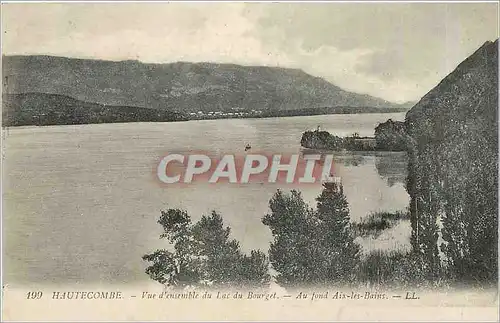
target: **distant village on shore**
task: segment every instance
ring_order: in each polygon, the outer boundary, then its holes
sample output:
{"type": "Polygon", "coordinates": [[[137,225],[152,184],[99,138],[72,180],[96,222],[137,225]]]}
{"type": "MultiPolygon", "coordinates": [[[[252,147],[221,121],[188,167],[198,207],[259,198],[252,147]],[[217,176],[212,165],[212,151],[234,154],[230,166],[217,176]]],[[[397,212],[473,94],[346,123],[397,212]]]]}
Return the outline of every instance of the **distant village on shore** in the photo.
{"type": "Polygon", "coordinates": [[[242,108],[232,108],[229,110],[233,112],[225,111],[210,111],[206,112],[202,111],[193,112],[189,113],[189,119],[209,119],[230,118],[243,118],[247,117],[248,118],[261,116],[264,111],[260,110],[251,109],[253,110],[247,111],[242,108]]]}

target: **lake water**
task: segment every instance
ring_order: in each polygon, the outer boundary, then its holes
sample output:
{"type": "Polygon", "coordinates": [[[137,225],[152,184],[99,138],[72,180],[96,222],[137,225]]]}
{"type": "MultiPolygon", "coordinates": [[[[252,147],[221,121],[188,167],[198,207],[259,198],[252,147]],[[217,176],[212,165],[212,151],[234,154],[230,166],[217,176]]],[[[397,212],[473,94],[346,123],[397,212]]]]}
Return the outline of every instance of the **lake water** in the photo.
{"type": "MultiPolygon", "coordinates": [[[[177,123],[138,123],[13,128],[4,134],[4,180],[3,184],[4,204],[4,280],[10,283],[26,284],[34,282],[55,283],[135,282],[149,280],[144,273],[145,264],[141,259],[142,255],[164,245],[159,239],[160,227],[156,222],[162,210],[172,207],[185,208],[195,221],[212,210],[219,211],[244,250],[259,249],[267,251],[271,237],[269,230],[261,222],[261,218],[268,210],[268,202],[277,188],[301,190],[305,199],[312,204],[321,190],[320,185],[261,184],[257,183],[211,185],[197,182],[184,187],[177,186],[163,187],[158,184],[154,170],[160,159],[168,152],[208,151],[215,154],[241,152],[247,143],[252,143],[252,149],[272,153],[300,153],[301,132],[319,127],[342,137],[356,132],[363,136],[373,135],[375,125],[390,118],[403,121],[404,113],[391,114],[330,115],[322,116],[257,119],[192,121],[177,123]]],[[[406,160],[403,153],[354,153],[340,154],[335,158],[336,172],[342,178],[353,222],[372,212],[382,210],[392,211],[406,209],[409,199],[404,187],[406,160]]],[[[365,249],[403,248],[407,246],[410,229],[408,223],[402,223],[377,239],[366,239],[359,241],[365,249]]]]}

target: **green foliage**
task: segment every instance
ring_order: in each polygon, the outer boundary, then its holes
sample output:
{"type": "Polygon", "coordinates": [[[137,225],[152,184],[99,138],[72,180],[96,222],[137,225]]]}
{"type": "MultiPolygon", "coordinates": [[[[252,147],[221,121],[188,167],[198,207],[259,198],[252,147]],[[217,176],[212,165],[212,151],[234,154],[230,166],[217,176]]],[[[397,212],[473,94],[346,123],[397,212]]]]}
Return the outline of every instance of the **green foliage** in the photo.
{"type": "Polygon", "coordinates": [[[268,260],[263,252],[252,250],[249,256],[242,253],[238,241],[230,239],[230,227],[224,227],[222,217],[214,210],[210,216],[203,216],[197,223],[192,224],[190,218],[186,212],[178,209],[170,209],[162,213],[158,223],[162,226],[164,231],[159,238],[166,238],[173,247],[173,251],[159,250],[147,255],[143,256],[143,260],[153,263],[145,271],[152,279],[168,286],[182,288],[188,286],[223,287],[227,288],[241,286],[263,287],[269,285],[270,277],[268,270],[268,260]]]}
{"type": "Polygon", "coordinates": [[[376,212],[370,214],[359,222],[353,224],[353,228],[357,236],[367,236],[371,235],[375,237],[379,236],[384,230],[388,229],[393,227],[401,221],[409,219],[409,212],[404,212],[398,211],[393,213],[389,212],[376,212]]]}
{"type": "Polygon", "coordinates": [[[408,113],[406,119],[407,131],[410,137],[407,190],[411,198],[412,245],[415,253],[420,256],[424,267],[431,271],[431,279],[439,279],[440,266],[444,266],[448,275],[456,281],[472,284],[496,283],[498,276],[498,121],[498,42],[487,43],[462,63],[408,113]],[[438,245],[439,232],[444,242],[438,245]],[[439,221],[443,225],[441,230],[438,226],[439,221]]]}
{"type": "Polygon", "coordinates": [[[354,236],[352,228],[350,224],[350,217],[347,199],[344,194],[342,184],[328,182],[323,184],[323,191],[317,199],[317,211],[316,216],[321,221],[317,233],[320,237],[320,244],[325,255],[326,265],[324,269],[327,281],[336,281],[346,283],[352,282],[355,278],[354,273],[359,260],[360,247],[354,241],[354,236]]]}
{"type": "Polygon", "coordinates": [[[469,132],[468,133],[474,141],[453,142],[457,146],[456,153],[466,154],[467,159],[457,159],[457,155],[448,153],[446,157],[450,158],[447,162],[443,178],[442,196],[446,202],[442,206],[444,211],[442,232],[444,242],[441,247],[446,256],[446,263],[450,269],[450,273],[458,280],[476,284],[497,279],[497,241],[498,233],[497,228],[498,218],[497,211],[498,199],[496,190],[498,165],[496,159],[496,149],[482,136],[469,132]],[[468,170],[466,175],[462,174],[464,169],[468,170]]]}
{"type": "Polygon", "coordinates": [[[269,202],[271,213],[264,216],[262,222],[269,227],[274,237],[274,242],[270,245],[269,258],[273,267],[278,273],[276,279],[278,283],[283,286],[292,286],[302,282],[306,284],[312,283],[316,278],[314,274],[310,269],[314,265],[315,259],[313,252],[314,241],[310,240],[315,238],[314,232],[316,224],[313,217],[313,210],[309,208],[298,191],[291,191],[291,194],[285,194],[279,189],[274,195],[269,202]]]}
{"type": "Polygon", "coordinates": [[[333,183],[325,183],[323,192],[317,199],[318,204],[316,212],[304,202],[300,193],[296,191],[286,194],[279,190],[272,198],[269,204],[271,212],[263,217],[263,223],[269,227],[274,237],[269,250],[269,255],[272,266],[278,273],[276,278],[278,283],[283,286],[302,286],[340,284],[348,284],[353,281],[353,268],[355,268],[359,253],[359,246],[355,244],[349,222],[349,214],[348,205],[340,185],[333,183]]]}
{"type": "Polygon", "coordinates": [[[240,277],[241,285],[254,288],[259,287],[268,286],[270,281],[269,268],[269,262],[265,253],[259,250],[252,250],[249,256],[245,255],[243,257],[239,263],[239,267],[238,268],[240,277]]]}
{"type": "Polygon", "coordinates": [[[343,141],[340,137],[332,135],[326,131],[321,131],[315,130],[317,131],[307,131],[303,133],[301,140],[301,146],[308,148],[337,150],[336,151],[343,149],[343,141]]]}
{"type": "Polygon", "coordinates": [[[333,135],[326,131],[321,131],[317,130],[304,132],[301,139],[301,146],[308,148],[319,149],[325,149],[337,151],[343,150],[354,151],[406,151],[407,147],[407,138],[403,122],[395,122],[390,119],[376,127],[375,133],[375,137],[360,137],[358,132],[344,138],[333,135]]]}
{"type": "Polygon", "coordinates": [[[427,272],[428,278],[432,280],[436,278],[441,266],[439,254],[438,243],[439,232],[438,221],[441,200],[440,195],[440,189],[437,176],[438,172],[435,160],[436,154],[432,152],[434,148],[426,147],[427,152],[423,154],[416,154],[413,148],[410,149],[409,155],[412,162],[409,166],[409,174],[420,174],[410,180],[412,187],[408,186],[410,196],[414,197],[411,202],[410,208],[411,212],[412,230],[411,242],[413,251],[422,258],[422,270],[427,272]]]}
{"type": "MultiPolygon", "coordinates": [[[[357,276],[360,284],[369,285],[373,287],[378,286],[398,288],[405,287],[434,287],[445,286],[448,281],[442,280],[428,281],[426,273],[421,270],[421,259],[412,252],[393,250],[395,251],[374,251],[362,258],[357,276]]],[[[446,277],[442,273],[438,277],[446,277]]]]}
{"type": "Polygon", "coordinates": [[[375,129],[375,137],[377,148],[377,150],[390,151],[407,151],[408,139],[404,122],[396,121],[391,120],[393,119],[388,119],[387,121],[378,125],[375,129]]]}

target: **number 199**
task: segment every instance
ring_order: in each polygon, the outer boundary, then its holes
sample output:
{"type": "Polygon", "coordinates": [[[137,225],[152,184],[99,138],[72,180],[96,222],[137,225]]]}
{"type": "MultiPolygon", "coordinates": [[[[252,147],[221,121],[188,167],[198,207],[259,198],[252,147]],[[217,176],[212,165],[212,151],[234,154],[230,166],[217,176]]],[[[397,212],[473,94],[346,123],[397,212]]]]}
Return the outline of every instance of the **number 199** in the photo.
{"type": "Polygon", "coordinates": [[[28,292],[27,295],[27,299],[39,299],[41,298],[43,294],[42,291],[38,291],[34,292],[28,292]]]}

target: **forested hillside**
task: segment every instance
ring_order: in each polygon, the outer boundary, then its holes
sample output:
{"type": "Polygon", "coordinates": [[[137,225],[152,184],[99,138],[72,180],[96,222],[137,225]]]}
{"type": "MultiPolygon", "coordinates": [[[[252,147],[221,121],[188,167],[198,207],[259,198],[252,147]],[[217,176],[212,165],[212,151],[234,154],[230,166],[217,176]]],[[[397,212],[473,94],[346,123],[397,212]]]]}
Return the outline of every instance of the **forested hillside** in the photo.
{"type": "Polygon", "coordinates": [[[406,114],[406,129],[412,140],[409,146],[409,170],[407,188],[411,198],[412,245],[414,250],[423,257],[422,266],[431,278],[437,276],[441,268],[447,268],[450,275],[462,282],[481,282],[497,280],[498,204],[498,41],[486,43],[461,64],[406,114]]]}

